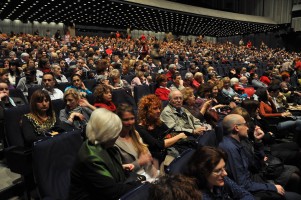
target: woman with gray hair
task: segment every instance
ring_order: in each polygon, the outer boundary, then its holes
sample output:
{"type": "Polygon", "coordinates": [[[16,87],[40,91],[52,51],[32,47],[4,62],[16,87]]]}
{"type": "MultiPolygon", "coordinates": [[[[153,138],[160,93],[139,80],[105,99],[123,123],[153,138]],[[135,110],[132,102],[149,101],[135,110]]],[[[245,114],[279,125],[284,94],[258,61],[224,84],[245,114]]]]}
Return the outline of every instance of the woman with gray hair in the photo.
{"type": "Polygon", "coordinates": [[[79,151],[77,159],[71,173],[71,183],[69,195],[69,199],[106,199],[108,200],[120,198],[122,195],[136,187],[141,182],[130,182],[126,181],[126,177],[124,169],[131,169],[132,166],[123,166],[121,163],[121,159],[118,152],[113,146],[116,140],[119,136],[119,134],[122,129],[122,123],[120,118],[114,113],[103,108],[99,108],[93,112],[87,126],[86,131],[87,139],[83,144],[79,151]]]}

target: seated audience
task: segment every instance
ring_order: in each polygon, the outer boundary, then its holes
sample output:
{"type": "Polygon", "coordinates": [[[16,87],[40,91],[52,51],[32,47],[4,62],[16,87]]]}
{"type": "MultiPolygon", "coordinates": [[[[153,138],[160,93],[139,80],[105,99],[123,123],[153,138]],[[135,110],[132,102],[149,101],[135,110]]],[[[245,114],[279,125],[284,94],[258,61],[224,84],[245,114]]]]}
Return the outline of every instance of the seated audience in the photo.
{"type": "Polygon", "coordinates": [[[94,91],[95,101],[94,106],[97,108],[104,108],[113,112],[117,111],[116,110],[116,107],[114,103],[112,101],[112,89],[110,86],[103,84],[101,84],[97,86],[94,91]]]}
{"type": "Polygon", "coordinates": [[[168,100],[168,96],[170,92],[170,90],[171,89],[167,88],[167,78],[165,74],[161,74],[157,76],[156,81],[156,87],[157,87],[155,91],[156,96],[161,100],[163,101],[167,101],[168,100]]]}
{"type": "Polygon", "coordinates": [[[64,94],[60,89],[56,88],[55,89],[56,81],[53,74],[51,73],[44,73],[43,76],[42,80],[43,90],[47,92],[50,96],[51,100],[62,99],[63,99],[64,95],[64,94]]]}
{"type": "Polygon", "coordinates": [[[172,77],[172,83],[170,87],[168,88],[171,90],[178,90],[178,91],[184,88],[183,83],[183,79],[182,81],[181,76],[179,72],[175,72],[172,77]]]}
{"type": "Polygon", "coordinates": [[[26,114],[22,117],[21,124],[22,131],[25,141],[25,145],[29,147],[32,146],[33,142],[37,141],[46,137],[57,134],[59,132],[53,131],[54,128],[59,126],[59,120],[57,119],[53,110],[50,97],[46,91],[40,90],[36,90],[32,95],[30,101],[30,113],[26,114]]]}
{"type": "Polygon", "coordinates": [[[119,154],[113,146],[118,137],[120,132],[122,129],[122,123],[119,117],[114,113],[102,108],[100,108],[93,112],[87,126],[86,130],[87,140],[82,145],[80,149],[74,166],[71,172],[71,182],[69,195],[69,199],[96,199],[101,198],[111,200],[119,199],[123,195],[141,184],[140,182],[128,181],[125,171],[120,161],[121,159],[119,154]]]}
{"type": "Polygon", "coordinates": [[[131,82],[131,85],[132,87],[142,85],[149,85],[148,81],[144,74],[144,72],[140,71],[136,73],[136,75],[131,82]]]}
{"type": "MultiPolygon", "coordinates": [[[[182,139],[188,138],[183,132],[179,133],[172,137],[168,138],[167,136],[172,131],[160,120],[161,106],[161,102],[154,94],[150,94],[145,96],[141,98],[138,104],[138,121],[137,130],[140,134],[140,135],[143,140],[147,145],[154,158],[156,158],[160,163],[164,160],[166,155],[172,153],[166,149],[172,147],[177,148],[176,143],[182,139]]],[[[170,155],[174,157],[179,156],[178,155],[170,155]]]]}
{"type": "Polygon", "coordinates": [[[24,72],[25,76],[20,79],[18,83],[16,88],[20,89],[23,93],[25,97],[28,97],[28,89],[31,87],[38,85],[41,81],[37,79],[36,75],[36,71],[35,67],[27,67],[24,72]]]}
{"type": "Polygon", "coordinates": [[[189,160],[186,166],[186,170],[184,174],[197,179],[197,185],[202,194],[203,200],[226,199],[234,199],[253,200],[254,198],[250,193],[239,186],[227,176],[226,165],[227,159],[227,155],[220,149],[214,147],[204,146],[197,149],[189,160]]]}
{"type": "MultiPolygon", "coordinates": [[[[248,136],[248,127],[246,122],[242,116],[235,114],[231,114],[226,116],[223,120],[223,130],[224,136],[222,140],[218,146],[226,152],[228,157],[227,170],[229,177],[233,180],[239,185],[251,193],[257,198],[266,199],[283,199],[283,195],[287,199],[300,199],[301,196],[295,193],[285,191],[283,187],[279,184],[269,183],[260,176],[253,176],[250,170],[251,163],[253,159],[244,149],[240,141],[248,136]]],[[[258,135],[255,136],[259,138],[263,135],[262,134],[258,135]]]]}
{"type": "Polygon", "coordinates": [[[75,128],[78,129],[84,129],[88,121],[93,110],[95,110],[95,107],[90,104],[89,103],[86,99],[83,99],[80,95],[80,93],[76,91],[77,90],[71,88],[71,89],[66,90],[64,94],[64,100],[66,104],[66,107],[60,111],[60,116],[59,114],[60,121],[70,125],[70,126],[75,128]]]}
{"type": "Polygon", "coordinates": [[[151,153],[150,153],[146,144],[144,144],[139,134],[135,129],[135,117],[134,112],[132,107],[126,104],[121,104],[118,108],[116,112],[120,118],[122,122],[122,129],[115,143],[115,146],[120,154],[123,164],[133,164],[134,166],[133,171],[138,174],[146,176],[146,180],[152,180],[158,176],[158,162],[156,167],[155,164],[155,160],[153,160],[151,153]]]}
{"type": "Polygon", "coordinates": [[[92,93],[89,89],[85,87],[85,85],[82,80],[81,76],[77,74],[75,74],[71,76],[71,81],[72,85],[67,87],[65,90],[65,92],[71,88],[75,90],[80,93],[81,96],[85,97],[87,95],[93,94],[92,93]]]}
{"type": "Polygon", "coordinates": [[[51,67],[51,71],[53,74],[55,78],[57,83],[63,83],[68,82],[68,80],[62,72],[61,66],[58,64],[53,64],[51,67]]]}

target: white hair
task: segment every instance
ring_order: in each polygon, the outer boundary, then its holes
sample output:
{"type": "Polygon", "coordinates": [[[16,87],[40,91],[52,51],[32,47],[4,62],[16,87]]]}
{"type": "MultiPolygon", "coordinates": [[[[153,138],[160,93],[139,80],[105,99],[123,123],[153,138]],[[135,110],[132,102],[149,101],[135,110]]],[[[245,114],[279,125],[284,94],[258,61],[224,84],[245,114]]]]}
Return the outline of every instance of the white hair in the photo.
{"type": "Polygon", "coordinates": [[[120,118],[114,113],[108,110],[103,108],[100,108],[93,111],[90,118],[86,128],[86,135],[89,141],[95,144],[99,143],[106,147],[108,143],[109,144],[113,142],[112,141],[116,140],[119,135],[119,134],[122,129],[122,123],[120,118]]]}
{"type": "Polygon", "coordinates": [[[235,84],[239,83],[239,82],[238,78],[233,77],[233,78],[230,79],[231,86],[233,86],[235,84]]]}

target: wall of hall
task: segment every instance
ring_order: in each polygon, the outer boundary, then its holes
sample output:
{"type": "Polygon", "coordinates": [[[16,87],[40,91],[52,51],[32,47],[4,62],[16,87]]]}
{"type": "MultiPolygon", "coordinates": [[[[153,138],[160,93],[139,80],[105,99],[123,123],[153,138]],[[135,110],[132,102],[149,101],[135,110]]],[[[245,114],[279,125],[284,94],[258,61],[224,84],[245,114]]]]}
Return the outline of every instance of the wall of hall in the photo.
{"type": "Polygon", "coordinates": [[[63,33],[64,25],[63,23],[58,23],[58,24],[53,22],[51,23],[44,22],[40,23],[41,22],[35,22],[31,23],[31,22],[24,23],[19,20],[14,20],[14,21],[7,19],[3,19],[5,20],[0,20],[0,30],[2,33],[6,33],[9,34],[12,30],[14,33],[18,33],[22,32],[25,33],[32,34],[37,30],[39,31],[39,35],[44,36],[45,36],[47,30],[50,30],[50,33],[53,34],[58,30],[60,30],[62,34],[63,33]]]}

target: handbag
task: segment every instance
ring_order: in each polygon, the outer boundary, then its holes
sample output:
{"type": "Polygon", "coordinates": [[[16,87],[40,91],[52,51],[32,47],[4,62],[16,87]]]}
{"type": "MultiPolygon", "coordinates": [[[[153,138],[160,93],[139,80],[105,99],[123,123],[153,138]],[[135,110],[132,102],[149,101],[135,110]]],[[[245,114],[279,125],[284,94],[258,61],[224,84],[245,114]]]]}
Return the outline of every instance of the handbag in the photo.
{"type": "Polygon", "coordinates": [[[267,156],[268,158],[266,162],[265,160],[265,165],[264,174],[265,178],[269,180],[273,180],[279,177],[279,175],[283,173],[284,169],[284,165],[282,161],[282,160],[277,157],[273,156],[272,154],[268,154],[267,156]]]}

